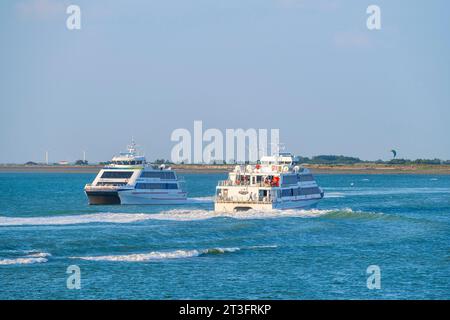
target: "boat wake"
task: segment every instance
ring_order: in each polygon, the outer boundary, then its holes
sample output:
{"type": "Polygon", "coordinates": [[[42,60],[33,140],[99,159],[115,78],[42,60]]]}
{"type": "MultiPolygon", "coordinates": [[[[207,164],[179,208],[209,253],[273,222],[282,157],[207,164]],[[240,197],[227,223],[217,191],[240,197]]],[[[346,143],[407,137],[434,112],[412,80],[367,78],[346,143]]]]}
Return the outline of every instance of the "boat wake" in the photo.
{"type": "Polygon", "coordinates": [[[262,211],[250,210],[246,212],[228,213],[222,213],[209,210],[203,210],[175,209],[154,214],[144,213],[102,213],[75,215],[57,216],[25,217],[0,217],[0,226],[28,226],[51,225],[67,225],[97,223],[130,223],[148,220],[190,221],[218,218],[251,219],[260,219],[290,217],[314,217],[326,214],[333,210],[320,210],[316,209],[306,210],[278,210],[262,211]]]}
{"type": "Polygon", "coordinates": [[[324,194],[324,198],[341,198],[345,197],[345,194],[341,192],[327,192],[324,194]]]}
{"type": "Polygon", "coordinates": [[[0,217],[0,226],[35,226],[66,225],[88,224],[95,223],[113,223],[122,224],[140,222],[150,220],[179,221],[198,221],[217,218],[227,218],[240,220],[263,219],[290,218],[312,218],[319,217],[342,218],[361,218],[380,217],[382,213],[354,211],[348,207],[343,209],[310,209],[270,210],[266,211],[256,210],[251,210],[243,212],[217,212],[210,210],[202,210],[176,209],[153,214],[147,213],[101,213],[77,215],[59,216],[25,217],[0,217]]]}
{"type": "Polygon", "coordinates": [[[199,197],[187,198],[187,204],[191,204],[206,203],[213,203],[214,201],[214,197],[212,196],[209,196],[205,197],[199,197]]]}
{"type": "Polygon", "coordinates": [[[37,252],[35,253],[30,253],[27,255],[23,257],[4,259],[0,259],[0,265],[8,265],[23,264],[44,263],[48,261],[47,257],[52,256],[48,253],[44,252],[37,252]]]}
{"type": "Polygon", "coordinates": [[[152,219],[162,220],[183,221],[205,220],[215,218],[227,218],[247,220],[252,219],[262,219],[277,218],[296,217],[300,218],[317,217],[330,213],[332,210],[309,209],[299,210],[294,209],[288,210],[269,210],[265,211],[259,210],[250,210],[242,212],[218,212],[206,210],[188,210],[176,209],[152,215],[152,219]]]}
{"type": "Polygon", "coordinates": [[[243,250],[253,249],[274,248],[278,246],[272,245],[268,246],[255,246],[240,248],[236,247],[224,248],[215,248],[196,250],[198,249],[186,250],[162,251],[154,251],[147,253],[138,253],[122,255],[89,256],[69,257],[72,259],[79,259],[89,261],[100,261],[123,262],[143,262],[165,260],[188,258],[197,257],[208,255],[213,255],[231,253],[243,250]]]}
{"type": "Polygon", "coordinates": [[[116,213],[96,213],[94,214],[73,215],[59,216],[24,217],[0,217],[0,226],[28,226],[51,225],[71,225],[76,224],[99,223],[130,223],[144,220],[148,220],[148,218],[152,214],[116,213]]]}

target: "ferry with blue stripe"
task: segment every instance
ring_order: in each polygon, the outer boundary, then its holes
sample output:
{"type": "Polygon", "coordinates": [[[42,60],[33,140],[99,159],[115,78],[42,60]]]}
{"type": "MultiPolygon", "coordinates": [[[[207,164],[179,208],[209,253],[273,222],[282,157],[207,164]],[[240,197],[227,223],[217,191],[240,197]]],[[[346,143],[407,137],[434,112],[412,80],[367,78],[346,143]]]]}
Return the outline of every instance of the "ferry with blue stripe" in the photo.
{"type": "Polygon", "coordinates": [[[153,166],[147,163],[143,155],[138,154],[134,140],[128,147],[128,151],[121,153],[117,156],[113,157],[112,161],[101,170],[91,184],[87,184],[84,189],[90,204],[95,205],[124,204],[136,204],[151,205],[162,204],[166,205],[175,204],[184,204],[187,200],[187,193],[183,189],[175,171],[170,168],[166,168],[165,165],[153,166]]]}

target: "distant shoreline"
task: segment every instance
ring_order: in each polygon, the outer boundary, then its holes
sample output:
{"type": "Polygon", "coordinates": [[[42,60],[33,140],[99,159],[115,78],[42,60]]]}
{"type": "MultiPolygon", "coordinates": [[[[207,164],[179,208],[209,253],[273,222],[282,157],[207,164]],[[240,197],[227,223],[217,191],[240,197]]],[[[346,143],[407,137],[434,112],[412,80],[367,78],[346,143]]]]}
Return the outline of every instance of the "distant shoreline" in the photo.
{"type": "MultiPolygon", "coordinates": [[[[354,165],[304,165],[304,167],[311,169],[313,173],[320,174],[445,174],[450,174],[450,165],[412,165],[408,166],[402,165],[374,164],[356,164],[354,165]]],[[[71,165],[66,166],[62,165],[52,165],[48,166],[44,165],[0,165],[0,173],[96,173],[104,166],[96,165],[79,166],[71,165]]],[[[227,173],[233,169],[236,165],[204,165],[188,164],[186,165],[167,165],[181,173],[227,173]]]]}

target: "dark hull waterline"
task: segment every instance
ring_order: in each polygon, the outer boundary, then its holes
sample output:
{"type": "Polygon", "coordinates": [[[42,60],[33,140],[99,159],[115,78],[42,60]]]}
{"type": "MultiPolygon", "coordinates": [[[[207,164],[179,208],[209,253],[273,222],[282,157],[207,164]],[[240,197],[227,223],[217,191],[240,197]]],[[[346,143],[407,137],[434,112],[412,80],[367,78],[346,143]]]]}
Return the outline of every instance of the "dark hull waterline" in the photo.
{"type": "Polygon", "coordinates": [[[120,198],[117,191],[86,191],[86,194],[88,198],[90,206],[91,205],[107,205],[120,204],[120,198]]]}

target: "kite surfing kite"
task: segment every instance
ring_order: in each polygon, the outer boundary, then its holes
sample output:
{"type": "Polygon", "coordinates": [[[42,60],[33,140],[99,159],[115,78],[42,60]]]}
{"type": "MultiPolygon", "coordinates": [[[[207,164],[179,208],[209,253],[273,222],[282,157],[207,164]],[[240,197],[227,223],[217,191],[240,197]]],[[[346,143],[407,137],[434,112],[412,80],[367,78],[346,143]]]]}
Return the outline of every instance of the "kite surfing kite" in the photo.
{"type": "Polygon", "coordinates": [[[393,158],[396,158],[397,153],[396,150],[392,149],[390,152],[393,154],[393,158]]]}

